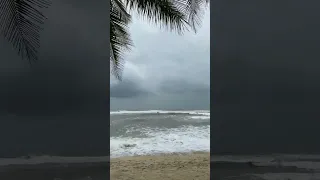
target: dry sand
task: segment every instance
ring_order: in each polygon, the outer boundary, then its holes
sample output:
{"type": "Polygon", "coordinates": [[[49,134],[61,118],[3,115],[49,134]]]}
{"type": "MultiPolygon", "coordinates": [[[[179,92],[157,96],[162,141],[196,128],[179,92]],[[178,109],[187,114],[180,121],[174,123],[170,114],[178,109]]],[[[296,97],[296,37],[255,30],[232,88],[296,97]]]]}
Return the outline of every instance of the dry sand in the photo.
{"type": "Polygon", "coordinates": [[[169,154],[150,156],[146,156],[124,157],[112,159],[110,164],[111,168],[111,180],[210,180],[210,157],[209,153],[194,153],[192,154],[180,154],[167,155],[169,154]]]}

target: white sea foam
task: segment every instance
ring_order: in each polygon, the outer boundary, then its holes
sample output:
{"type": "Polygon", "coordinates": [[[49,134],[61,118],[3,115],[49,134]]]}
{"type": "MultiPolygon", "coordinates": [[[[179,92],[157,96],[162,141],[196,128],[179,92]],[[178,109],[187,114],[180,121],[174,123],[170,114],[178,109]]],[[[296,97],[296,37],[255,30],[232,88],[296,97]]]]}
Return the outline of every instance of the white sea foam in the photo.
{"type": "Polygon", "coordinates": [[[187,116],[183,118],[178,118],[174,120],[178,121],[183,122],[200,123],[207,122],[210,120],[210,116],[205,116],[201,115],[203,116],[187,116]]]}
{"type": "Polygon", "coordinates": [[[110,115],[115,115],[132,114],[184,114],[197,115],[210,116],[210,111],[208,110],[201,110],[183,111],[172,111],[156,110],[138,111],[130,111],[122,110],[120,111],[112,111],[111,110],[110,115]]]}
{"type": "Polygon", "coordinates": [[[210,125],[206,126],[197,127],[193,126],[184,126],[179,128],[163,129],[155,129],[147,128],[138,130],[148,136],[143,138],[121,137],[111,137],[110,143],[111,157],[131,156],[136,155],[143,155],[163,153],[180,153],[196,151],[210,151],[210,125]]]}
{"type": "Polygon", "coordinates": [[[194,119],[201,119],[205,120],[206,119],[210,119],[210,116],[192,116],[189,118],[194,119]]]}
{"type": "MultiPolygon", "coordinates": [[[[203,113],[202,115],[198,115],[200,114],[194,116],[189,114],[183,118],[175,118],[176,115],[174,114],[167,115],[163,113],[163,116],[164,114],[166,118],[168,117],[172,117],[175,121],[186,122],[198,123],[207,122],[210,120],[210,113],[203,113]]],[[[116,121],[110,121],[110,125],[114,125],[125,121],[133,121],[141,119],[141,117],[137,116],[139,117],[130,117],[119,119],[116,121]]],[[[150,120],[152,120],[151,118],[150,120]]]]}

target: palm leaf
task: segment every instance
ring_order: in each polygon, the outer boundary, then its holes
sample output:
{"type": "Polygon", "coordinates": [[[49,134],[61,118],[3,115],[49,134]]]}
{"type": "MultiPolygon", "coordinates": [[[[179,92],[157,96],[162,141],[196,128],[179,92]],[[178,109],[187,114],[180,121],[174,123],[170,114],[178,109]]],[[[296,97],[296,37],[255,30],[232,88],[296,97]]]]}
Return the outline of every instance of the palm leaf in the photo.
{"type": "Polygon", "coordinates": [[[196,32],[198,27],[201,25],[201,21],[203,17],[204,13],[204,8],[206,4],[209,4],[209,0],[173,0],[174,4],[178,7],[179,10],[185,14],[188,24],[191,26],[192,30],[196,32]]]}
{"type": "Polygon", "coordinates": [[[179,10],[172,1],[173,0],[123,0],[126,5],[128,9],[137,11],[137,13],[143,17],[145,17],[151,22],[159,25],[163,28],[164,27],[172,31],[176,31],[180,34],[182,34],[184,30],[187,30],[187,22],[184,14],[180,11],[179,10]]]}
{"type": "Polygon", "coordinates": [[[122,21],[126,23],[130,23],[131,21],[131,15],[128,13],[126,8],[121,0],[111,0],[110,3],[111,3],[110,5],[112,13],[117,14],[122,21]]]}
{"type": "Polygon", "coordinates": [[[135,10],[141,15],[148,18],[149,21],[159,24],[163,27],[167,27],[171,30],[175,30],[179,33],[182,33],[185,28],[187,23],[184,19],[184,15],[180,13],[173,3],[167,0],[111,0],[110,21],[110,61],[112,70],[112,74],[119,80],[121,80],[121,76],[124,64],[123,54],[125,50],[130,50],[132,43],[128,30],[128,26],[131,20],[131,17],[127,11],[127,10],[135,10]]]}
{"type": "Polygon", "coordinates": [[[19,55],[23,58],[27,58],[30,62],[38,60],[37,50],[40,46],[40,34],[41,26],[46,18],[39,9],[46,8],[50,5],[50,0],[0,0],[0,24],[1,32],[4,36],[13,46],[18,52],[19,55]]]}
{"type": "Polygon", "coordinates": [[[128,25],[131,20],[131,16],[127,13],[125,8],[122,2],[117,0],[111,0],[110,21],[110,61],[112,70],[112,74],[118,79],[121,80],[121,76],[123,68],[124,63],[123,56],[124,51],[129,50],[132,45],[131,39],[128,30],[128,25]]]}

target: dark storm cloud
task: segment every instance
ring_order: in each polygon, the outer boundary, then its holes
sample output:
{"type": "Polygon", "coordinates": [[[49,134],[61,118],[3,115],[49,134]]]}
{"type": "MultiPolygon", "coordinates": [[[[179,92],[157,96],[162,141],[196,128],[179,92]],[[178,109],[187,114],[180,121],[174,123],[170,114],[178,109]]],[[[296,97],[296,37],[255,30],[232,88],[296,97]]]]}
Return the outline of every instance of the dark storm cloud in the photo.
{"type": "Polygon", "coordinates": [[[121,83],[117,86],[112,82],[116,82],[113,78],[111,81],[111,95],[115,97],[111,101],[111,109],[116,110],[136,110],[159,109],[208,109],[210,95],[209,91],[210,71],[210,34],[209,9],[204,17],[202,27],[199,28],[197,33],[187,32],[181,36],[173,32],[168,32],[157,27],[134,16],[130,29],[133,41],[135,46],[132,49],[125,57],[125,62],[123,79],[132,81],[132,85],[125,83],[121,83]],[[116,98],[115,93],[122,95],[117,95],[124,98],[116,98]],[[116,86],[117,90],[113,87],[116,86]]]}
{"type": "Polygon", "coordinates": [[[198,94],[205,93],[209,93],[210,89],[209,85],[199,84],[198,84],[194,82],[188,82],[187,80],[181,79],[179,80],[165,80],[161,83],[159,88],[162,93],[178,94],[189,93],[194,93],[198,94]]]}
{"type": "Polygon", "coordinates": [[[156,92],[152,91],[149,89],[142,89],[142,87],[138,85],[137,81],[125,81],[120,83],[116,85],[111,86],[111,110],[146,110],[151,109],[174,110],[183,110],[208,109],[209,105],[210,96],[210,92],[209,85],[206,85],[193,82],[189,82],[186,80],[168,80],[168,79],[161,82],[157,82],[159,86],[158,87],[156,92]]]}
{"type": "Polygon", "coordinates": [[[320,4],[315,1],[304,2],[300,1],[255,1],[249,0],[238,2],[229,0],[227,1],[215,1],[211,10],[214,14],[212,21],[213,38],[211,42],[213,54],[212,58],[213,88],[212,97],[214,101],[212,111],[213,119],[212,123],[213,131],[213,151],[218,152],[249,153],[282,153],[301,153],[320,152],[320,144],[316,142],[319,135],[319,96],[320,85],[319,81],[320,55],[318,49],[320,42],[319,32],[320,28],[319,18],[320,14],[317,8],[320,4]]]}
{"type": "Polygon", "coordinates": [[[144,90],[140,87],[139,86],[136,82],[125,79],[125,80],[117,84],[112,86],[110,89],[110,97],[121,98],[129,98],[144,95],[148,95],[149,93],[145,90],[144,90]]]}

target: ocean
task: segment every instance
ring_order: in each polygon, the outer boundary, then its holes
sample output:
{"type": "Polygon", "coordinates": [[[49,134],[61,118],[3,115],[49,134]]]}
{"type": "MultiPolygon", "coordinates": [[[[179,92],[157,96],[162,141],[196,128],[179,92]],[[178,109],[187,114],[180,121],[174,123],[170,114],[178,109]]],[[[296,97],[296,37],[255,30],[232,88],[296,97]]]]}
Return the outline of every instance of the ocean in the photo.
{"type": "Polygon", "coordinates": [[[111,112],[110,129],[110,152],[111,158],[127,156],[160,154],[163,153],[185,153],[199,151],[210,151],[210,111],[206,110],[180,111],[149,110],[147,111],[115,111],[111,112]]]}

